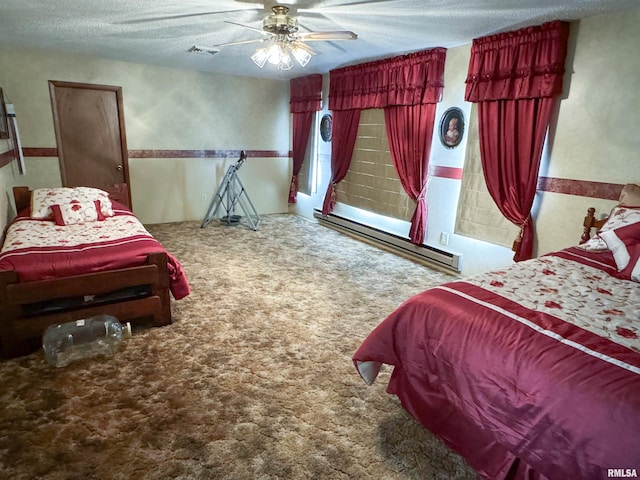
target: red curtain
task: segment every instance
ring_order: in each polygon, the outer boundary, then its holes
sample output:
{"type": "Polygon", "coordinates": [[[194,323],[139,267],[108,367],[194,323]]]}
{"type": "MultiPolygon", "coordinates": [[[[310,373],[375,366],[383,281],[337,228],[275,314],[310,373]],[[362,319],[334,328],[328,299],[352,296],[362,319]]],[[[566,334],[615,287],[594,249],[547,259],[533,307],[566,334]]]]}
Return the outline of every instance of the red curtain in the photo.
{"type": "Polygon", "coordinates": [[[293,171],[288,200],[289,203],[296,203],[298,188],[298,175],[302,166],[309,138],[314,112],[321,110],[322,79],[322,75],[317,74],[304,77],[295,78],[290,81],[290,112],[292,113],[293,133],[292,145],[293,155],[293,171]]]}
{"type": "Polygon", "coordinates": [[[293,129],[292,127],[293,137],[292,141],[293,171],[289,194],[288,203],[296,203],[298,190],[298,175],[302,166],[310,134],[311,127],[315,111],[299,112],[292,113],[293,129]]]}
{"type": "Polygon", "coordinates": [[[426,227],[427,212],[425,199],[429,157],[435,117],[436,107],[434,103],[411,106],[392,106],[384,109],[386,128],[392,160],[402,185],[409,197],[417,203],[416,208],[411,220],[411,226],[409,234],[412,243],[420,245],[424,242],[426,227]]]}
{"type": "Polygon", "coordinates": [[[466,100],[478,103],[481,160],[488,189],[495,203],[506,218],[520,227],[520,233],[514,244],[514,261],[531,259],[533,250],[534,226],[530,214],[535,194],[543,143],[557,96],[561,93],[569,27],[567,23],[555,21],[539,26],[473,40],[466,89],[466,100]]]}
{"type": "Polygon", "coordinates": [[[339,110],[333,113],[332,136],[331,171],[331,178],[324,199],[322,213],[326,216],[333,211],[336,201],[336,193],[335,186],[344,179],[348,171],[359,125],[360,113],[360,109],[354,110],[339,110]]]}
{"type": "Polygon", "coordinates": [[[405,142],[413,146],[419,145],[423,139],[427,143],[418,151],[404,151],[405,147],[396,147],[398,165],[404,164],[398,172],[402,182],[412,186],[406,192],[419,202],[410,233],[412,240],[424,239],[424,227],[426,220],[426,207],[424,203],[424,192],[431,135],[424,137],[424,132],[433,130],[435,110],[410,107],[438,103],[442,94],[446,48],[438,48],[383,60],[338,69],[330,72],[329,108],[334,112],[331,166],[332,170],[331,179],[323,205],[323,214],[331,213],[336,202],[335,185],[343,179],[349,169],[359,121],[360,110],[370,108],[385,108],[385,118],[387,117],[386,108],[393,107],[393,113],[387,114],[397,120],[392,129],[387,125],[389,141],[397,145],[405,142]],[[411,172],[411,178],[404,178],[405,172],[411,172]],[[423,114],[427,115],[425,119],[416,119],[423,114]],[[414,172],[421,172],[416,179],[414,172]],[[415,134],[422,138],[413,138],[415,134]],[[412,185],[421,181],[420,185],[412,185]]]}
{"type": "Polygon", "coordinates": [[[414,105],[439,102],[442,94],[446,49],[441,48],[434,49],[338,69],[330,72],[329,107],[331,111],[353,109],[382,108],[393,105],[414,105]]]}

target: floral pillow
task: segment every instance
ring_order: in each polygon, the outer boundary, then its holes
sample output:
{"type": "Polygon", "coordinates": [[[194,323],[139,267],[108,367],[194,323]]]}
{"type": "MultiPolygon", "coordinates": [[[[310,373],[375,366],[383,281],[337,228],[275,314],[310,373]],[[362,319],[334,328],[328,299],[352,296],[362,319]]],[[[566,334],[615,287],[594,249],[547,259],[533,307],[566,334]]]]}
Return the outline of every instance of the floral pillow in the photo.
{"type": "Polygon", "coordinates": [[[53,219],[52,205],[68,205],[74,203],[83,203],[99,201],[102,215],[108,217],[114,215],[111,201],[107,192],[96,188],[88,187],[58,187],[56,188],[46,188],[33,190],[31,198],[31,218],[38,219],[53,219]]]}
{"type": "Polygon", "coordinates": [[[605,231],[599,234],[613,254],[618,271],[621,277],[640,282],[640,222],[605,231]]]}
{"type": "Polygon", "coordinates": [[[101,211],[101,200],[95,200],[91,202],[80,202],[74,201],[68,204],[64,204],[60,205],[56,204],[50,207],[52,211],[55,223],[61,226],[76,224],[83,224],[88,222],[103,221],[105,218],[101,211]]]}
{"type": "Polygon", "coordinates": [[[579,247],[585,250],[592,251],[602,251],[608,249],[606,242],[602,239],[602,234],[620,227],[640,222],[640,208],[635,208],[620,206],[616,206],[612,210],[606,222],[596,235],[579,247]]]}

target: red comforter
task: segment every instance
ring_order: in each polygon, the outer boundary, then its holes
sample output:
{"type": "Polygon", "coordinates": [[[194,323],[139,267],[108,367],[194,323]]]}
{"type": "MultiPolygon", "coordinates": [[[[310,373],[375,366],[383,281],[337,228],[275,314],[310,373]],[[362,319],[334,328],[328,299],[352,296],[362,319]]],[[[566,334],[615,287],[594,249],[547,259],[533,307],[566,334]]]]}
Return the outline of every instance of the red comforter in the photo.
{"type": "Polygon", "coordinates": [[[374,381],[382,363],[395,367],[386,391],[398,396],[403,406],[419,421],[465,457],[484,478],[559,479],[605,479],[613,468],[640,475],[640,284],[615,278],[611,252],[595,254],[572,248],[502,270],[439,286],[409,299],[372,331],[352,357],[358,370],[368,384],[374,381]]]}
{"type": "Polygon", "coordinates": [[[182,267],[178,260],[168,253],[160,243],[151,236],[135,216],[124,207],[114,204],[114,216],[101,221],[77,225],[58,226],[52,220],[35,220],[30,218],[28,212],[21,213],[10,225],[0,255],[0,270],[15,270],[21,282],[66,277],[76,275],[144,265],[148,253],[167,252],[171,294],[177,301],[190,293],[190,288],[182,267]]]}

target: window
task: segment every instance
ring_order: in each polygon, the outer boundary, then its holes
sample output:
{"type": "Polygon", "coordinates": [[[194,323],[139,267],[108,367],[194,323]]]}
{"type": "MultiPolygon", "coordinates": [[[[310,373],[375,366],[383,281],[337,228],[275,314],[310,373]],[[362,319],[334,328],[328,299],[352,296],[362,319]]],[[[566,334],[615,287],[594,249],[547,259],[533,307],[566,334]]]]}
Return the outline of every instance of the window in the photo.
{"type": "Polygon", "coordinates": [[[457,234],[511,248],[520,229],[505,218],[495,204],[487,189],[483,173],[480,155],[478,124],[477,104],[472,104],[468,127],[467,146],[454,232],[457,234]]]}
{"type": "Polygon", "coordinates": [[[312,187],[314,166],[314,156],[310,155],[313,150],[314,140],[314,134],[317,116],[312,123],[310,136],[307,145],[302,165],[298,175],[298,192],[308,195],[311,195],[312,191],[312,187]]]}
{"type": "Polygon", "coordinates": [[[337,185],[337,196],[339,202],[371,212],[390,217],[410,221],[415,209],[415,203],[408,197],[401,184],[391,159],[385,125],[383,109],[366,109],[361,112],[359,128],[349,171],[343,181],[337,185]]]}

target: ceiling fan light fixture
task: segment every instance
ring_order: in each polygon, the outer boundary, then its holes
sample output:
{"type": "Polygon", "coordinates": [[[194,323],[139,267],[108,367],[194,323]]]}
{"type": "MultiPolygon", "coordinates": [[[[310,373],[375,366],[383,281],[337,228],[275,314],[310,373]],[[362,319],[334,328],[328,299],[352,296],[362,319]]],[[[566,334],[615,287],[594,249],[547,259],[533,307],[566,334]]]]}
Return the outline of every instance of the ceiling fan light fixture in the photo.
{"type": "Polygon", "coordinates": [[[289,70],[293,68],[293,61],[288,53],[285,52],[282,56],[281,54],[280,60],[277,66],[278,70],[285,70],[285,71],[289,70]]]}
{"type": "Polygon", "coordinates": [[[268,47],[267,54],[268,61],[270,64],[277,65],[280,63],[281,57],[285,55],[286,52],[283,46],[280,42],[277,42],[268,47]]]}
{"type": "Polygon", "coordinates": [[[281,37],[272,41],[269,45],[258,49],[254,53],[250,58],[258,67],[263,68],[267,62],[275,66],[279,70],[289,70],[293,68],[294,64],[293,57],[301,67],[305,67],[309,62],[312,56],[312,50],[299,45],[299,42],[292,42],[285,37],[281,37]]]}
{"type": "MultiPolygon", "coordinates": [[[[213,48],[242,45],[259,42],[264,45],[253,53],[250,58],[259,68],[263,68],[268,62],[280,70],[289,70],[293,68],[294,63],[298,63],[301,67],[305,67],[318,52],[309,46],[307,42],[347,40],[354,40],[359,37],[354,33],[349,31],[312,31],[305,33],[298,33],[299,26],[297,18],[289,16],[289,7],[284,5],[276,5],[271,8],[272,13],[263,19],[263,28],[259,29],[251,26],[224,20],[227,23],[246,28],[263,34],[263,38],[236,41],[219,44],[208,47],[193,46],[189,51],[195,53],[207,53],[213,55],[219,51],[213,48]]],[[[296,4],[296,0],[278,0],[283,3],[296,4]]]]}
{"type": "Polygon", "coordinates": [[[260,68],[263,68],[269,56],[267,47],[264,47],[259,49],[251,56],[251,60],[260,68]]]}
{"type": "Polygon", "coordinates": [[[289,45],[289,49],[291,50],[292,54],[301,67],[305,67],[309,62],[311,58],[311,54],[305,50],[297,46],[293,46],[289,45]]]}
{"type": "Polygon", "coordinates": [[[289,7],[278,5],[271,8],[273,13],[265,18],[263,21],[263,30],[275,34],[289,35],[298,32],[298,22],[297,18],[288,16],[289,7]]]}

